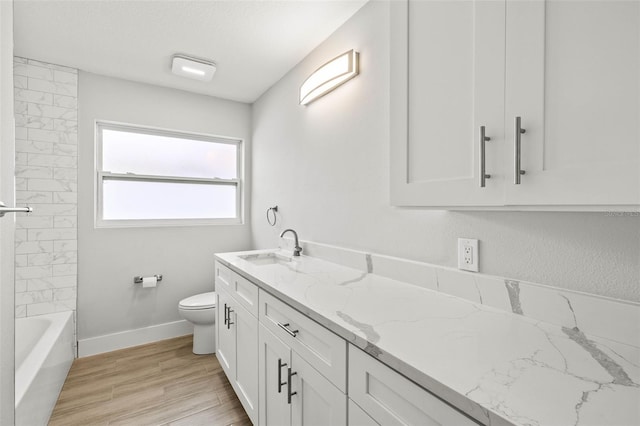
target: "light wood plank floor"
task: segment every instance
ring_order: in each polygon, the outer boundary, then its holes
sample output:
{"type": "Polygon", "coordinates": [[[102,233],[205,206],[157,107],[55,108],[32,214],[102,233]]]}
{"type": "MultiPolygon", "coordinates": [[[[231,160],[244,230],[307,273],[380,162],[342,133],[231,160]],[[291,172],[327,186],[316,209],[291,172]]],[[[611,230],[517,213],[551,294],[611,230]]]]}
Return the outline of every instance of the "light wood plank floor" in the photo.
{"type": "Polygon", "coordinates": [[[247,426],[251,423],[214,355],[197,356],[192,353],[192,336],[185,336],[136,347],[78,359],[74,361],[50,420],[49,426],[124,425],[136,426],[151,425],[175,426],[230,425],[247,426]]]}

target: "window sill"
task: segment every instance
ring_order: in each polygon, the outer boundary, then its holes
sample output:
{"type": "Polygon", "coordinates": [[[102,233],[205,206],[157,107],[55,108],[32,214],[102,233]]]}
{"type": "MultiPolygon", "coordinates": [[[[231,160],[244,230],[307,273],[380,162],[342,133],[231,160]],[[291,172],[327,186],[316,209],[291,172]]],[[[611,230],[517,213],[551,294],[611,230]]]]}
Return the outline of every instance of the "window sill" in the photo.
{"type": "Polygon", "coordinates": [[[94,225],[94,229],[125,228],[142,228],[165,227],[182,227],[205,226],[231,226],[244,225],[244,222],[238,218],[232,218],[230,219],[151,219],[129,220],[97,220],[94,225]]]}

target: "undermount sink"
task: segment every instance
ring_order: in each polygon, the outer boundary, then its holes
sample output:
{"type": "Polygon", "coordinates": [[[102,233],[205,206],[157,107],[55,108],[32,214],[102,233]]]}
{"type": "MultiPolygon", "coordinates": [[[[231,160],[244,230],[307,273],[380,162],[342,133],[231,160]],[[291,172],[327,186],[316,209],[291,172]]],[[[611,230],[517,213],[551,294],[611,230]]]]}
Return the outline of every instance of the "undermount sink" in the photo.
{"type": "Polygon", "coordinates": [[[273,252],[268,252],[270,253],[265,253],[244,255],[238,256],[242,259],[254,265],[259,266],[268,265],[281,264],[285,265],[292,261],[292,258],[273,252]]]}

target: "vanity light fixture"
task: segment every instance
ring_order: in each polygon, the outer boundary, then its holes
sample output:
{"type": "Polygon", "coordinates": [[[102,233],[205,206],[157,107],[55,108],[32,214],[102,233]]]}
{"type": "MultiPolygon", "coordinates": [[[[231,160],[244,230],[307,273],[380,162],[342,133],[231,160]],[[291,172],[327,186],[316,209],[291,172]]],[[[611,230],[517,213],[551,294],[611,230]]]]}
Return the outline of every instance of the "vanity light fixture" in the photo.
{"type": "Polygon", "coordinates": [[[306,79],[300,88],[300,105],[306,105],[333,90],[347,81],[359,74],[359,53],[352,49],[338,56],[320,67],[306,79]]]}
{"type": "Polygon", "coordinates": [[[202,81],[211,81],[216,70],[216,66],[213,62],[201,59],[190,57],[183,55],[174,55],[172,62],[172,72],[177,75],[184,77],[202,81]]]}

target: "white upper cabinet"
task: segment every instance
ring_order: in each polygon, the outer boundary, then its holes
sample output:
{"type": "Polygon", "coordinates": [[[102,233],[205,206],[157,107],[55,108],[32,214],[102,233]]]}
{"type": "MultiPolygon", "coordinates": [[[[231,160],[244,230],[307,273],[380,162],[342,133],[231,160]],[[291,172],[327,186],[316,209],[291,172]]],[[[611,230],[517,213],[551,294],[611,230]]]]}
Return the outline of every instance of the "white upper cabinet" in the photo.
{"type": "Polygon", "coordinates": [[[640,139],[639,130],[640,68],[640,3],[629,1],[426,1],[410,0],[391,3],[391,200],[393,205],[408,206],[470,207],[528,206],[547,209],[599,209],[640,204],[640,139]],[[521,117],[520,150],[520,184],[515,184],[516,164],[515,117],[521,117]],[[481,127],[486,137],[481,140],[481,127]]]}
{"type": "Polygon", "coordinates": [[[511,177],[507,186],[507,204],[522,205],[640,205],[640,1],[553,1],[508,1],[506,9],[506,123],[508,143],[512,153],[515,145],[515,117],[520,116],[525,133],[521,134],[521,166],[525,171],[520,185],[514,185],[511,177]]]}

